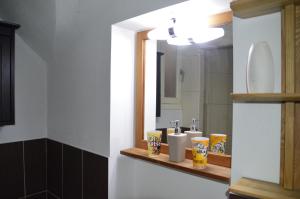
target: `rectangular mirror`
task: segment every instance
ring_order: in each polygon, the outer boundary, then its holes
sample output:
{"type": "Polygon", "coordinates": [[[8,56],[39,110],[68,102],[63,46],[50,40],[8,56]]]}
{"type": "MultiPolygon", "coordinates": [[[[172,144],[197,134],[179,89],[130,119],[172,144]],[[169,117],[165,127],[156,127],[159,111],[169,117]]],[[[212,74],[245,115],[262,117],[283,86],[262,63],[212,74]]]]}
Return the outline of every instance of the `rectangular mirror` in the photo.
{"type": "Polygon", "coordinates": [[[190,130],[193,118],[197,119],[196,125],[198,131],[203,132],[203,136],[209,137],[212,134],[227,134],[226,154],[231,154],[232,111],[232,103],[230,95],[232,92],[233,81],[232,77],[233,67],[232,36],[232,24],[230,23],[223,26],[225,32],[225,36],[221,38],[207,43],[182,46],[169,45],[166,41],[157,41],[147,40],[145,43],[145,89],[144,108],[145,112],[144,121],[144,139],[146,139],[146,132],[156,129],[163,131],[162,142],[167,144],[167,128],[172,127],[171,121],[180,120],[180,124],[182,132],[190,130]]]}

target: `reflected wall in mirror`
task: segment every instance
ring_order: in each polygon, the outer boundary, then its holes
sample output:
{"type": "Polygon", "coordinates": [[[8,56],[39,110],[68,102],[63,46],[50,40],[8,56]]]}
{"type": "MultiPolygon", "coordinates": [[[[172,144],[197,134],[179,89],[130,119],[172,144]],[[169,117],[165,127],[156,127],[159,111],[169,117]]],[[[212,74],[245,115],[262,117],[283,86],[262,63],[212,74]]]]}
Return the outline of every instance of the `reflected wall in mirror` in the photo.
{"type": "Polygon", "coordinates": [[[232,24],[228,24],[223,27],[225,31],[225,36],[219,39],[206,43],[187,46],[178,46],[170,45],[165,41],[155,41],[147,40],[145,44],[145,91],[144,108],[145,112],[144,119],[144,133],[156,129],[163,131],[162,141],[166,143],[166,129],[172,126],[170,121],[176,120],[180,120],[182,132],[190,129],[192,122],[192,118],[197,118],[197,129],[203,133],[203,136],[209,137],[211,133],[223,134],[227,134],[226,154],[231,154],[232,114],[232,102],[230,96],[232,89],[233,81],[232,77],[233,67],[232,36],[232,24]]]}

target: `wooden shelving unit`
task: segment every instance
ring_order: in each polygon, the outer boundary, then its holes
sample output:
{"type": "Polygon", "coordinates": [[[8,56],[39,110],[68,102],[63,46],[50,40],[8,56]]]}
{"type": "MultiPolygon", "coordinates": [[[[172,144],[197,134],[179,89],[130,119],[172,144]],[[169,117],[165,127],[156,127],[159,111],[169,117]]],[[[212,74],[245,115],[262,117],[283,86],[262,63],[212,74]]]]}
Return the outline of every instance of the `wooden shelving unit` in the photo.
{"type": "MultiPolygon", "coordinates": [[[[286,190],[300,190],[300,122],[300,66],[300,0],[278,0],[274,1],[266,0],[237,0],[231,2],[231,9],[235,17],[244,18],[249,18],[281,11],[281,46],[282,53],[281,60],[281,87],[282,93],[248,94],[240,94],[236,93],[232,94],[233,101],[236,103],[250,102],[267,103],[281,103],[281,130],[280,173],[280,185],[273,185],[278,188],[282,188],[286,190]]],[[[256,198],[283,198],[275,194],[267,196],[259,197],[256,198]]],[[[295,198],[300,198],[298,194],[295,198]]],[[[284,197],[288,199],[293,197],[284,197]]]]}
{"type": "Polygon", "coordinates": [[[292,94],[286,93],[243,93],[233,93],[231,95],[234,102],[256,102],[271,103],[275,103],[294,102],[300,102],[300,93],[290,93],[292,94]]]}
{"type": "Polygon", "coordinates": [[[230,186],[229,191],[236,194],[247,197],[259,198],[268,199],[299,199],[300,197],[300,192],[298,191],[293,191],[287,190],[283,188],[278,184],[267,182],[252,179],[246,178],[242,178],[236,183],[230,186]]]}

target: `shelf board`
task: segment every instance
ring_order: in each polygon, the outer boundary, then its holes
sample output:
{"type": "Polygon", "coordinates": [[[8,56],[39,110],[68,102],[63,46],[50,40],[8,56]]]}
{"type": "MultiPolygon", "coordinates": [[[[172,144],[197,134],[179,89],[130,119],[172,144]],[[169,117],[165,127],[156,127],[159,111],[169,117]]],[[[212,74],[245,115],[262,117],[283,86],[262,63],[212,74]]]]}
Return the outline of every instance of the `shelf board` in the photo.
{"type": "Polygon", "coordinates": [[[287,102],[300,102],[300,93],[276,93],[233,93],[231,95],[234,102],[276,102],[280,103],[287,102]]]}
{"type": "Polygon", "coordinates": [[[234,16],[241,18],[247,18],[259,16],[269,14],[276,12],[281,11],[284,6],[290,4],[294,3],[294,1],[292,0],[276,0],[271,1],[265,0],[266,1],[258,0],[240,0],[236,1],[232,1],[230,6],[232,11],[233,11],[234,16]]]}
{"type": "Polygon", "coordinates": [[[216,165],[208,164],[206,168],[204,169],[197,169],[193,167],[193,165],[192,160],[186,159],[182,162],[177,163],[169,161],[169,156],[165,154],[161,154],[157,157],[149,157],[146,150],[138,148],[131,148],[129,149],[123,150],[120,152],[123,156],[124,155],[149,162],[166,167],[178,170],[184,172],[213,179],[229,183],[231,170],[232,169],[216,165]]]}
{"type": "Polygon", "coordinates": [[[278,184],[262,181],[246,178],[241,178],[237,183],[230,186],[229,191],[233,193],[241,195],[255,198],[272,199],[299,199],[300,197],[300,192],[298,191],[291,191],[284,189],[278,184]]]}

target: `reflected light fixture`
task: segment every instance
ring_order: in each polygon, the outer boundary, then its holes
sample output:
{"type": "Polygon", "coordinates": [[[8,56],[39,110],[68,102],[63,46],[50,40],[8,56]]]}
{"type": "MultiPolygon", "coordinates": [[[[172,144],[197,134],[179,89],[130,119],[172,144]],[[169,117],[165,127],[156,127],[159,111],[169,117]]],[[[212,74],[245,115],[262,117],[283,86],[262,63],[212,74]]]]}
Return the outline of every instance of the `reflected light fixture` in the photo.
{"type": "Polygon", "coordinates": [[[195,42],[190,38],[191,39],[181,38],[175,37],[177,38],[171,38],[167,40],[167,43],[170,45],[185,46],[195,44],[195,42]]]}
{"type": "Polygon", "coordinates": [[[179,46],[197,44],[204,43],[209,41],[217,39],[224,36],[224,32],[223,28],[205,28],[201,30],[201,31],[193,33],[191,37],[176,37],[168,39],[167,40],[168,44],[173,45],[177,45],[179,46]]]}
{"type": "Polygon", "coordinates": [[[203,43],[213,40],[217,39],[224,36],[224,29],[222,28],[209,28],[207,24],[199,23],[192,23],[190,20],[189,22],[183,21],[179,21],[179,24],[173,17],[170,24],[164,27],[159,27],[155,29],[154,29],[148,33],[148,38],[152,40],[167,40],[168,43],[172,45],[187,45],[203,43]]]}

